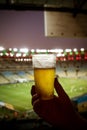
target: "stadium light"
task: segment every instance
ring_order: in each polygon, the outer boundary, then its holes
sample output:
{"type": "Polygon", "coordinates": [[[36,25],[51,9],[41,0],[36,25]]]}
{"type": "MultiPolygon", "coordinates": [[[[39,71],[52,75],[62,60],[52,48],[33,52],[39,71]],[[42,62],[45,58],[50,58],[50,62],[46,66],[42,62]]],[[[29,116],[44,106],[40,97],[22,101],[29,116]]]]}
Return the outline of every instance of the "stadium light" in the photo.
{"type": "Polygon", "coordinates": [[[40,49],[36,49],[36,52],[39,53],[40,51],[40,49]]]}
{"type": "Polygon", "coordinates": [[[19,50],[17,48],[13,48],[13,51],[16,52],[19,50]]]}
{"type": "Polygon", "coordinates": [[[26,53],[29,52],[28,48],[22,48],[18,51],[26,53]]]}
{"type": "Polygon", "coordinates": [[[31,52],[34,53],[35,51],[35,49],[31,49],[31,52]]]}
{"type": "Polygon", "coordinates": [[[82,51],[84,51],[84,48],[79,49],[82,51]]]}
{"type": "Polygon", "coordinates": [[[62,53],[63,51],[63,49],[51,49],[49,50],[48,51],[48,52],[55,53],[62,53]]]}
{"type": "Polygon", "coordinates": [[[66,52],[71,52],[73,50],[69,49],[65,49],[66,52]]]}
{"type": "Polygon", "coordinates": [[[3,56],[3,53],[1,51],[0,56],[3,56]]]}
{"type": "Polygon", "coordinates": [[[0,51],[6,50],[5,49],[5,48],[1,46],[0,47],[0,51]]]}
{"type": "Polygon", "coordinates": [[[46,53],[48,51],[45,49],[36,49],[36,52],[39,53],[46,53]]]}
{"type": "Polygon", "coordinates": [[[27,54],[26,55],[24,52],[23,57],[26,57],[27,54]]]}
{"type": "Polygon", "coordinates": [[[10,51],[12,51],[12,48],[7,49],[10,51]]]}
{"type": "Polygon", "coordinates": [[[12,57],[15,55],[12,53],[8,54],[12,57]]]}
{"type": "Polygon", "coordinates": [[[21,55],[21,53],[16,53],[16,57],[20,57],[21,55]]]}
{"type": "Polygon", "coordinates": [[[62,53],[63,51],[63,49],[54,49],[54,52],[57,53],[62,53]]]}
{"type": "Polygon", "coordinates": [[[59,53],[58,52],[57,57],[65,56],[63,54],[59,53]]]}
{"type": "Polygon", "coordinates": [[[77,50],[77,48],[74,48],[73,51],[76,52],[77,50]]]}
{"type": "Polygon", "coordinates": [[[21,58],[20,61],[23,61],[23,58],[21,58]]]}

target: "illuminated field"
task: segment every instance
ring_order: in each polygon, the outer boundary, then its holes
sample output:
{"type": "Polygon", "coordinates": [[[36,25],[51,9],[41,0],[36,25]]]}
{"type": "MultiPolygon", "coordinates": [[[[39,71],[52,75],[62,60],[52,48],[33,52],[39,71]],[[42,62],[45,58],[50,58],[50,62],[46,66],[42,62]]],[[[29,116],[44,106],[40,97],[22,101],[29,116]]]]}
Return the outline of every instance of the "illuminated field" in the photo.
{"type": "MultiPolygon", "coordinates": [[[[0,101],[2,101],[13,105],[15,109],[20,111],[24,111],[32,109],[31,100],[31,93],[30,95],[31,88],[34,83],[35,82],[30,82],[26,83],[20,83],[16,84],[2,85],[0,87],[0,101]]],[[[81,95],[85,93],[87,93],[87,79],[67,78],[60,78],[59,80],[62,85],[67,93],[70,97],[71,98],[76,96],[81,95]]]]}
{"type": "Polygon", "coordinates": [[[29,82],[27,83],[23,83],[11,84],[0,86],[0,101],[2,101],[6,103],[12,104],[16,110],[24,111],[32,109],[31,100],[31,94],[30,94],[32,83],[33,85],[33,82],[29,82]]]}
{"type": "Polygon", "coordinates": [[[87,93],[87,79],[77,78],[60,78],[59,80],[65,90],[69,96],[71,98],[77,96],[79,96],[83,94],[87,93]]]}

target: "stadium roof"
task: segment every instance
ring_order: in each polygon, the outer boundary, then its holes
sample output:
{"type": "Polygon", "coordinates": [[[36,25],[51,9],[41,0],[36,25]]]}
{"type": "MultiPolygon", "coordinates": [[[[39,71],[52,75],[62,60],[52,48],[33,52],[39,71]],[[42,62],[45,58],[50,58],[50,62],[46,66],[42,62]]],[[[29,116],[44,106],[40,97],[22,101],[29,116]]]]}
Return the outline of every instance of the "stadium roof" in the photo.
{"type": "Polygon", "coordinates": [[[64,11],[74,11],[72,12],[76,15],[79,11],[86,13],[87,13],[87,0],[0,0],[0,9],[12,9],[23,10],[27,10],[25,9],[30,10],[41,10],[45,9],[47,10],[51,10],[55,9],[53,10],[64,11]]]}

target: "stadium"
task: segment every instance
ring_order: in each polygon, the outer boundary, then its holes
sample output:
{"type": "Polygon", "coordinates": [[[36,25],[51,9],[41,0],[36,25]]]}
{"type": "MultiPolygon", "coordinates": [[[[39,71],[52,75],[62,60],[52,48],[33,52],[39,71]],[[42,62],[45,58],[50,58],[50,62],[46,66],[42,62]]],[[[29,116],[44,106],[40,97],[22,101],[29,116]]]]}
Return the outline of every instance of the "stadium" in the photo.
{"type": "MultiPolygon", "coordinates": [[[[79,0],[75,4],[73,0],[70,1],[66,0],[55,1],[51,0],[44,1],[38,0],[39,1],[33,0],[0,0],[0,7],[1,13],[5,13],[6,9],[14,12],[11,14],[7,13],[9,16],[16,12],[13,17],[17,15],[17,13],[24,17],[20,12],[31,11],[31,10],[38,11],[44,11],[44,23],[45,27],[44,29],[46,41],[48,39],[52,39],[46,44],[44,49],[36,47],[38,45],[34,43],[34,49],[22,47],[23,48],[17,47],[13,47],[15,42],[11,43],[11,47],[7,47],[7,43],[12,41],[10,32],[10,41],[5,39],[10,29],[10,24],[12,25],[13,32],[21,32],[16,28],[15,28],[13,23],[9,24],[9,21],[14,22],[10,20],[6,19],[8,26],[4,24],[7,32],[3,33],[3,27],[1,28],[0,41],[0,128],[5,129],[16,129],[20,130],[35,129],[48,129],[46,128],[54,129],[54,127],[49,124],[41,118],[34,112],[33,107],[31,101],[31,87],[35,84],[34,77],[34,71],[32,63],[32,58],[34,54],[54,54],[56,57],[56,75],[63,88],[67,94],[70,98],[76,110],[82,116],[87,119],[87,49],[85,45],[85,38],[87,38],[87,16],[86,18],[87,12],[87,4],[86,0],[81,0],[81,4],[79,0]],[[78,47],[72,48],[73,43],[71,39],[68,49],[66,46],[68,40],[64,41],[64,43],[66,48],[60,49],[55,46],[55,42],[53,41],[53,45],[52,49],[46,49],[51,46],[51,41],[55,37],[59,38],[64,38],[68,36],[75,40],[75,45],[78,40],[75,38],[81,38],[79,41],[81,40],[82,44],[81,43],[82,48],[78,47]],[[6,42],[4,46],[2,42],[3,36],[4,33],[4,41],[6,42]],[[67,20],[69,25],[68,30],[65,25],[67,25],[67,20]],[[62,21],[61,19],[60,15],[62,17],[62,21]],[[73,24],[69,24],[70,22],[73,24]]],[[[20,45],[24,46],[24,43],[29,42],[25,38],[22,44],[20,45]]],[[[2,17],[1,23],[5,22],[4,16],[0,14],[2,17]]],[[[23,21],[19,20],[23,28],[22,30],[24,33],[23,21]]],[[[16,40],[22,39],[19,34],[16,40]]],[[[39,33],[35,38],[39,40],[37,36],[41,33],[38,27],[39,33]]],[[[37,33],[35,26],[34,27],[34,31],[37,33]]],[[[31,30],[29,31],[33,32],[33,38],[35,33],[31,30]]],[[[25,27],[26,30],[31,28],[25,27]]],[[[56,96],[56,92],[54,89],[54,93],[56,96]]],[[[62,45],[60,41],[59,39],[59,44],[62,45]]],[[[36,16],[37,20],[39,18],[36,16]]],[[[30,32],[30,37],[32,36],[30,32]]],[[[40,39],[43,37],[41,35],[40,39]]],[[[39,46],[41,44],[41,40],[40,42],[39,46]]],[[[45,42],[43,40],[42,44],[45,42]]],[[[32,19],[31,16],[31,14],[30,19],[32,19]]],[[[17,18],[20,16],[18,15],[17,18]]],[[[27,33],[24,34],[28,35],[27,33]]]]}
{"type": "Polygon", "coordinates": [[[75,104],[76,109],[82,114],[87,112],[87,64],[87,50],[86,50],[83,48],[82,47],[79,51],[75,48],[74,50],[70,49],[62,50],[64,49],[53,49],[49,50],[43,49],[30,50],[30,51],[26,48],[22,48],[18,50],[17,48],[11,48],[5,49],[7,48],[0,47],[0,101],[0,118],[1,120],[5,119],[7,120],[11,120],[15,118],[18,120],[22,118],[23,119],[25,119],[38,118],[36,114],[33,112],[31,102],[31,94],[30,96],[31,87],[34,83],[34,79],[32,63],[32,56],[35,54],[55,54],[56,56],[56,75],[60,76],[59,77],[59,80],[63,86],[65,90],[75,104]],[[33,117],[32,115],[33,113],[33,117]]]}

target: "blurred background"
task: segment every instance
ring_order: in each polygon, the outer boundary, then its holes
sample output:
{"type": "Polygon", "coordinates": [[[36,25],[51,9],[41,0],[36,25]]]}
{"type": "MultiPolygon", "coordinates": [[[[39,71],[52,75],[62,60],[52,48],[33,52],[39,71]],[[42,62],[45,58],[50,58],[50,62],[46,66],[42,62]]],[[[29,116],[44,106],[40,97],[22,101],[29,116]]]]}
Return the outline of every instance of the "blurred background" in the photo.
{"type": "Polygon", "coordinates": [[[29,129],[44,128],[51,128],[51,126],[44,121],[33,111],[31,103],[31,93],[30,95],[31,88],[34,83],[34,79],[32,63],[32,58],[33,54],[50,54],[52,53],[56,55],[56,73],[59,77],[59,80],[66,92],[68,94],[75,106],[76,111],[77,111],[83,116],[87,119],[87,23],[87,4],[86,0],[42,0],[0,0],[0,120],[2,128],[4,128],[3,122],[6,122],[6,127],[13,128],[14,124],[20,129],[31,128],[29,129]],[[25,123],[25,128],[21,125],[25,123]]]}

